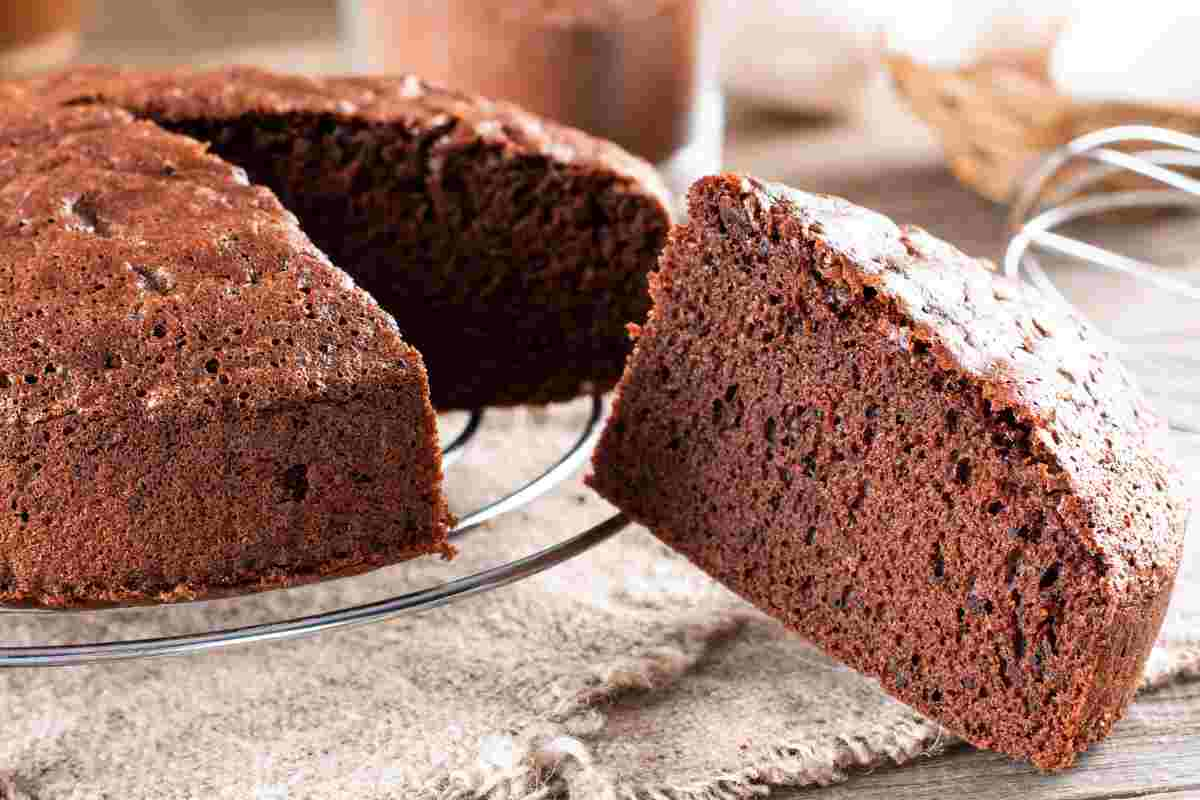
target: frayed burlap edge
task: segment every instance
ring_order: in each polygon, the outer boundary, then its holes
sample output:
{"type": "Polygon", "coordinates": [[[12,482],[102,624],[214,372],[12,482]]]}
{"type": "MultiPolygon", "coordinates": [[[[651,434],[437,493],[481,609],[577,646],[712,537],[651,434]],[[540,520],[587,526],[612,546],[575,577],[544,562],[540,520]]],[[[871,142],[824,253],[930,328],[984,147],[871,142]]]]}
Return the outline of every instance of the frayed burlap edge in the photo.
{"type": "Polygon", "coordinates": [[[485,738],[481,747],[486,765],[436,777],[419,790],[417,800],[538,800],[567,794],[571,797],[604,800],[620,798],[613,778],[597,765],[585,740],[603,729],[606,719],[597,706],[634,691],[649,691],[668,687],[698,664],[715,644],[736,635],[748,618],[748,614],[738,613],[684,624],[670,642],[638,655],[602,665],[580,678],[562,682],[532,700],[535,714],[541,721],[516,736],[500,735],[485,738]]]}
{"type": "MultiPolygon", "coordinates": [[[[736,612],[719,619],[685,625],[677,641],[644,654],[600,667],[574,685],[564,685],[549,693],[540,704],[540,722],[517,736],[498,735],[485,739],[481,749],[492,756],[485,765],[432,778],[418,791],[417,800],[546,800],[568,797],[572,800],[745,800],[768,795],[772,787],[824,786],[845,781],[853,770],[871,769],[889,763],[899,766],[919,757],[937,755],[959,740],[940,726],[915,714],[889,729],[883,742],[874,745],[859,737],[832,736],[823,741],[782,742],[745,769],[688,786],[632,786],[616,778],[595,761],[587,740],[605,727],[605,715],[596,707],[630,692],[663,689],[681,678],[705,657],[714,645],[736,634],[748,617],[736,612]]],[[[1200,646],[1170,649],[1155,648],[1138,693],[1154,692],[1176,683],[1200,679],[1200,646]]]]}
{"type": "Polygon", "coordinates": [[[737,634],[750,615],[736,612],[719,618],[685,625],[673,642],[640,655],[601,666],[577,682],[557,687],[538,703],[540,721],[518,735],[495,735],[482,741],[483,765],[433,777],[418,790],[417,800],[548,800],[564,796],[577,800],[738,800],[765,795],[771,785],[827,785],[845,780],[850,769],[874,767],[888,761],[899,765],[918,756],[937,752],[953,740],[940,726],[914,716],[887,731],[885,740],[873,747],[862,738],[834,736],[825,741],[781,742],[748,768],[689,786],[657,787],[632,786],[615,777],[595,761],[587,740],[604,728],[606,716],[597,708],[630,692],[655,690],[670,686],[698,664],[716,644],[737,634]]]}

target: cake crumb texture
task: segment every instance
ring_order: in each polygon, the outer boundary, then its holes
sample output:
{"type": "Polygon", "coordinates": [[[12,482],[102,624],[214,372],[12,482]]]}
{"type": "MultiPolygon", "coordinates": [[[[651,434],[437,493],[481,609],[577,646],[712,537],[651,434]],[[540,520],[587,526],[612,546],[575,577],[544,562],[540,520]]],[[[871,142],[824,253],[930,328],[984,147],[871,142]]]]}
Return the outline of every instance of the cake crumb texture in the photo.
{"type": "Polygon", "coordinates": [[[1163,617],[1180,556],[1187,512],[1181,478],[1161,452],[1164,428],[1090,326],[919,228],[902,226],[848,202],[733,175],[705,178],[691,189],[689,225],[675,227],[651,285],[653,307],[621,383],[614,411],[594,458],[593,488],[735,592],[975,745],[1031,760],[1045,771],[1066,767],[1091,743],[1105,736],[1127,707],[1163,617]]]}

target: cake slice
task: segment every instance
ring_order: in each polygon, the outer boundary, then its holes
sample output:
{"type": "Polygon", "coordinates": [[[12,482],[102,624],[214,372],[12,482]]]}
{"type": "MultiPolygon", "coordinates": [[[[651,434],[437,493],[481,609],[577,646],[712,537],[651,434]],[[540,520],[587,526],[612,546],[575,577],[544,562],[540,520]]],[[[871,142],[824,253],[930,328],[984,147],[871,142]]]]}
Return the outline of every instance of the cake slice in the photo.
{"type": "Polygon", "coordinates": [[[1186,513],[1181,481],[1159,452],[1162,427],[1089,326],[918,228],[904,227],[834,197],[812,195],[734,175],[701,180],[690,192],[690,224],[675,228],[651,285],[654,305],[618,390],[616,405],[593,461],[595,489],[719,581],[848,665],[878,678],[885,689],[975,744],[1058,769],[1107,732],[1129,704],[1163,617],[1180,556],[1186,513]]]}
{"type": "Polygon", "coordinates": [[[314,246],[268,189],[248,184],[244,171],[206,153],[202,145],[111,107],[80,105],[59,108],[7,105],[0,109],[0,487],[0,604],[72,606],[188,599],[288,585],[357,571],[426,553],[450,554],[436,430],[422,359],[400,336],[395,321],[314,246]]]}
{"type": "Polygon", "coordinates": [[[434,406],[443,409],[558,401],[615,385],[630,349],[624,323],[643,319],[649,306],[645,283],[664,241],[669,222],[662,183],[648,164],[609,144],[500,103],[431,86],[414,77],[306,78],[246,68],[152,72],[85,68],[0,86],[0,97],[61,104],[111,104],[211,145],[213,153],[246,169],[252,181],[272,189],[319,248],[398,318],[404,338],[422,353],[429,370],[434,406]]]}

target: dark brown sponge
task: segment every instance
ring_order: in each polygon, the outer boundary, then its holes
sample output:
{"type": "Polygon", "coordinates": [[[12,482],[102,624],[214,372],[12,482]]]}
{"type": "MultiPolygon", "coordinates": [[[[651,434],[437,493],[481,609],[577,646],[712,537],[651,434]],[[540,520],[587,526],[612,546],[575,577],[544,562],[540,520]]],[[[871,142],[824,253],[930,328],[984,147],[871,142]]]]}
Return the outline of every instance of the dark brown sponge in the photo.
{"type": "Polygon", "coordinates": [[[203,145],[108,106],[39,107],[17,104],[0,108],[0,564],[0,604],[71,606],[187,599],[282,586],[366,569],[427,553],[451,554],[434,416],[421,356],[401,339],[395,321],[310,243],[269,190],[249,184],[243,171],[205,152],[203,145]]]}
{"type": "Polygon", "coordinates": [[[0,85],[0,102],[8,95],[27,102],[113,104],[171,130],[208,142],[215,154],[244,168],[252,181],[271,188],[318,246],[398,319],[404,338],[421,352],[429,371],[434,406],[443,409],[558,401],[615,385],[631,347],[623,325],[644,318],[649,306],[645,281],[665,240],[669,221],[662,184],[648,164],[609,144],[500,103],[431,86],[414,77],[305,78],[246,68],[197,71],[146,72],[83,68],[33,80],[0,85]]]}
{"type": "Polygon", "coordinates": [[[1107,732],[1129,704],[1163,617],[1180,556],[1187,512],[1181,481],[1158,450],[1162,427],[1089,326],[939,240],[836,198],[812,195],[734,175],[704,179],[690,193],[691,223],[675,229],[651,285],[654,306],[618,390],[617,404],[594,459],[592,486],[731,589],[852,667],[877,677],[888,691],[974,743],[1057,770],[1107,732]]]}

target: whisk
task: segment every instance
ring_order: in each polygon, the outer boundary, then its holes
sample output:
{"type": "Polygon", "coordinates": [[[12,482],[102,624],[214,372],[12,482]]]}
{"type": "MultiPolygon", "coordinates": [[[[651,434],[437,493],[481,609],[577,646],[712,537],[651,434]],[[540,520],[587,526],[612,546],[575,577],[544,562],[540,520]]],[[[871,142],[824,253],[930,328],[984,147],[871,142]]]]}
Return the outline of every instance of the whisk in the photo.
{"type": "MultiPolygon", "coordinates": [[[[1138,209],[1200,210],[1200,181],[1179,170],[1200,168],[1200,138],[1160,127],[1129,125],[1105,129],[1079,137],[1045,157],[1024,182],[1012,206],[1009,221],[1013,235],[1005,256],[1004,272],[1012,278],[1023,274],[1045,294],[1086,318],[1057,286],[1038,258],[1048,254],[1074,260],[1136,280],[1141,287],[1152,287],[1171,296],[1199,303],[1193,312],[1187,314],[1183,330],[1125,336],[1107,335],[1109,342],[1178,432],[1200,433],[1200,341],[1200,286],[1186,279],[1187,267],[1169,269],[1058,231],[1074,222],[1099,219],[1107,224],[1123,224],[1115,214],[1135,214],[1138,209]],[[1103,192],[1106,185],[1130,186],[1132,177],[1138,176],[1132,187],[1103,192]]],[[[1146,302],[1145,296],[1130,299],[1146,302]]]]}

